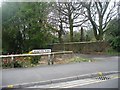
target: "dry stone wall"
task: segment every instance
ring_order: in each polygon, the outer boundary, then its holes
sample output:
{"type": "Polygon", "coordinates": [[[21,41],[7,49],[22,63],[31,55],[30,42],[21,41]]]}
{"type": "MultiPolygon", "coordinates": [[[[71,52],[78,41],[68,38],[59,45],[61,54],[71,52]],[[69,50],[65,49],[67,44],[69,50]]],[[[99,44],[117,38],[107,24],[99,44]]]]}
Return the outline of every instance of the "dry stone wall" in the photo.
{"type": "Polygon", "coordinates": [[[60,43],[53,44],[52,49],[52,51],[64,51],[62,50],[69,51],[73,51],[75,53],[88,53],[101,52],[105,52],[110,46],[107,42],[101,41],[103,42],[78,42],[64,43],[60,44],[60,43]]]}

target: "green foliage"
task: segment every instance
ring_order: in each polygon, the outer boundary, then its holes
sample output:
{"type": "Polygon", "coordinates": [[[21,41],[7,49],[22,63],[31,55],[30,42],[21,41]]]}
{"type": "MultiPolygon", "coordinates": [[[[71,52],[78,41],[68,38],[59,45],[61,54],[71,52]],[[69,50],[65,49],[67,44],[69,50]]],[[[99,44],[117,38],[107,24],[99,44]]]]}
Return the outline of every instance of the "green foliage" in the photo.
{"type": "Polygon", "coordinates": [[[114,49],[119,52],[120,52],[120,36],[118,36],[113,38],[112,38],[109,40],[110,44],[113,48],[114,49]]]}
{"type": "Polygon", "coordinates": [[[38,64],[40,60],[41,56],[35,56],[31,57],[30,62],[31,60],[31,64],[38,64]]]}
{"type": "Polygon", "coordinates": [[[49,44],[55,41],[54,39],[55,37],[52,33],[52,28],[47,27],[49,26],[49,25],[47,21],[48,14],[50,13],[50,7],[51,3],[43,2],[25,2],[27,3],[20,2],[16,2],[12,3],[8,2],[4,2],[2,8],[3,8],[2,13],[3,18],[2,29],[3,27],[2,35],[3,41],[2,45],[3,47],[3,51],[11,53],[14,52],[21,53],[32,50],[33,49],[39,48],[43,48],[47,47],[47,44],[49,44]]]}
{"type": "Polygon", "coordinates": [[[13,64],[13,62],[12,62],[6,58],[7,59],[2,59],[2,66],[3,68],[7,68],[7,67],[11,68],[13,64]]]}
{"type": "Polygon", "coordinates": [[[120,21],[119,19],[115,19],[111,21],[107,28],[108,30],[106,33],[106,37],[105,37],[108,42],[109,42],[113,49],[119,52],[120,52],[120,32],[119,27],[120,29],[119,25],[120,21]]]}
{"type": "Polygon", "coordinates": [[[76,31],[74,31],[73,40],[75,42],[79,42],[80,40],[80,33],[76,31]]]}
{"type": "MultiPolygon", "coordinates": [[[[92,29],[84,31],[83,41],[96,41],[94,34],[92,29]]],[[[80,42],[80,38],[81,36],[80,32],[74,31],[73,40],[75,42],[80,42]]],[[[69,36],[70,38],[70,33],[68,31],[65,36],[63,38],[64,42],[70,42],[69,36]]]]}
{"type": "Polygon", "coordinates": [[[92,29],[88,30],[86,32],[86,41],[96,41],[94,34],[92,29]]]}
{"type": "Polygon", "coordinates": [[[33,56],[29,57],[18,57],[14,58],[14,61],[11,60],[11,58],[3,58],[2,61],[2,67],[5,68],[14,68],[12,67],[17,68],[30,67],[35,65],[39,64],[39,63],[41,56],[33,56]]]}
{"type": "Polygon", "coordinates": [[[118,52],[112,48],[109,48],[106,52],[107,55],[116,55],[116,56],[120,55],[120,52],[118,52]]]}

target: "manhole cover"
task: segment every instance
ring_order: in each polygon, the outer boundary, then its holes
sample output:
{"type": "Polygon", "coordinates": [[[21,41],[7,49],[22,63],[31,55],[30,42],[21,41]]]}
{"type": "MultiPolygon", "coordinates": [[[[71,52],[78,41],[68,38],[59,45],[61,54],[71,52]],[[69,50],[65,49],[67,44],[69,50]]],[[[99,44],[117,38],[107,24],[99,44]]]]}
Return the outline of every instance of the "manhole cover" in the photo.
{"type": "Polygon", "coordinates": [[[96,77],[95,79],[100,80],[107,80],[112,78],[105,76],[98,76],[100,77],[96,77]]]}

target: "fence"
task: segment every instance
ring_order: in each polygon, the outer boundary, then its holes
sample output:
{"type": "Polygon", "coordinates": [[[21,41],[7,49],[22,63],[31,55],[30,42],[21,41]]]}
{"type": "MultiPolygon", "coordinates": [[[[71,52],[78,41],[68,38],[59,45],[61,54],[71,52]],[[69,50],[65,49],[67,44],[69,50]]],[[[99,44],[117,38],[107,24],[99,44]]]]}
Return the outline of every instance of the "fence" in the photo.
{"type": "MultiPolygon", "coordinates": [[[[0,59],[1,57],[3,62],[5,59],[6,58],[10,58],[7,60],[12,62],[12,68],[14,68],[14,63],[16,60],[15,61],[16,57],[27,57],[25,58],[21,58],[23,59],[27,59],[27,61],[30,57],[39,56],[47,56],[47,59],[48,65],[53,64],[54,64],[54,60],[53,60],[55,56],[56,55],[63,54],[61,55],[66,54],[70,54],[74,52],[71,51],[64,51],[60,52],[54,52],[48,53],[34,54],[23,54],[9,55],[0,55],[0,59]]],[[[34,60],[35,60],[35,59],[34,58],[34,60]]],[[[24,61],[24,63],[25,63],[25,62],[24,61]]]]}

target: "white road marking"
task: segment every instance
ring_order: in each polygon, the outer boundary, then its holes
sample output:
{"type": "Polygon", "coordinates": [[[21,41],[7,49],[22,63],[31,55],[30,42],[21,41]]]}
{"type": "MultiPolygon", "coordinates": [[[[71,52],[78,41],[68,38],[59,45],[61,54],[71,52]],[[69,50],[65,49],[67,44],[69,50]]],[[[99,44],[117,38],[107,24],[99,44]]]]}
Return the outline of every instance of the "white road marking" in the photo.
{"type": "Polygon", "coordinates": [[[77,86],[81,86],[94,83],[102,82],[104,81],[96,81],[94,82],[89,82],[81,84],[79,84],[79,83],[74,85],[74,84],[70,86],[61,87],[64,88],[69,88],[77,86]]]}
{"type": "MultiPolygon", "coordinates": [[[[75,85],[80,85],[93,83],[100,82],[100,80],[92,79],[85,79],[83,80],[78,80],[66,82],[53,84],[45,85],[40,86],[28,87],[31,88],[62,88],[67,86],[67,87],[75,85]]],[[[105,81],[105,80],[104,79],[104,81],[105,81]]]]}
{"type": "Polygon", "coordinates": [[[78,86],[81,86],[89,84],[102,82],[113,79],[120,78],[118,75],[117,73],[117,75],[115,74],[111,75],[108,75],[106,76],[112,78],[110,79],[106,79],[104,80],[92,78],[86,79],[77,80],[73,81],[70,81],[58,83],[54,83],[47,85],[38,85],[30,87],[27,88],[70,88],[78,86]]]}
{"type": "MultiPolygon", "coordinates": [[[[51,87],[49,88],[66,88],[64,87],[68,88],[76,86],[80,86],[93,83],[100,82],[102,81],[98,80],[88,80],[80,81],[82,80],[78,80],[75,82],[70,82],[68,83],[70,84],[64,83],[64,85],[60,85],[51,87]]],[[[104,81],[105,81],[105,80],[104,79],[104,81]]]]}

